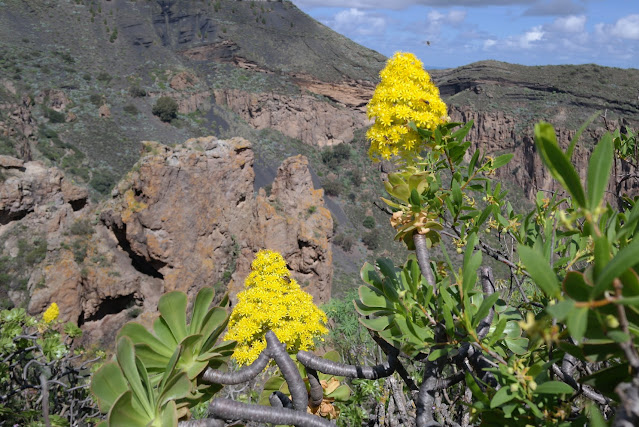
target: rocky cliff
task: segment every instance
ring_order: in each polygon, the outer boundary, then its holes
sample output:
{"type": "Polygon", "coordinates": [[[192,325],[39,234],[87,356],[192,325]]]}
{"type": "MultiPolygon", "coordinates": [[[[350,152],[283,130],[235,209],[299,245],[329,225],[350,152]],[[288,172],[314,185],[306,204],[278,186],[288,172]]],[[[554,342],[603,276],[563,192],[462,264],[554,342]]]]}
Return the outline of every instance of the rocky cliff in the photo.
{"type": "Polygon", "coordinates": [[[249,141],[239,138],[227,140],[207,137],[194,139],[171,148],[154,142],[145,143],[145,153],[130,174],[114,188],[111,200],[95,206],[85,206],[87,191],[69,184],[61,172],[36,162],[25,163],[12,157],[0,156],[0,162],[5,178],[0,185],[0,208],[4,225],[1,230],[5,264],[24,259],[22,230],[27,228],[45,244],[40,257],[26,277],[28,287],[14,286],[9,295],[15,304],[27,300],[30,313],[40,313],[52,302],[59,303],[61,320],[78,322],[86,332],[86,340],[110,340],[121,325],[132,317],[151,318],[161,293],[179,289],[192,296],[203,286],[214,286],[220,297],[227,289],[233,295],[241,290],[255,252],[263,248],[277,250],[284,255],[294,276],[318,303],[326,302],[331,293],[332,271],[332,251],[329,242],[333,228],[331,216],[324,206],[323,191],[314,189],[306,158],[298,156],[287,159],[280,165],[269,196],[264,190],[254,193],[253,152],[249,141]]]}

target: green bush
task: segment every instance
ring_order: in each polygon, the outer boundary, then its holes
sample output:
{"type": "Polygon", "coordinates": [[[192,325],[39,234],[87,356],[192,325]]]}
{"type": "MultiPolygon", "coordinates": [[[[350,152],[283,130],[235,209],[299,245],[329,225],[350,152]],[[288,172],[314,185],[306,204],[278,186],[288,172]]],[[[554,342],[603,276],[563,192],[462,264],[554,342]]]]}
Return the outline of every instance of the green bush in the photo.
{"type": "Polygon", "coordinates": [[[366,228],[370,229],[374,229],[376,226],[376,222],[373,216],[366,216],[363,221],[362,225],[366,228]]]}
{"type": "Polygon", "coordinates": [[[51,123],[64,123],[66,119],[66,115],[64,113],[45,107],[44,108],[44,114],[46,118],[48,118],[51,123]]]}
{"type": "Polygon", "coordinates": [[[159,97],[152,109],[152,113],[160,118],[163,122],[169,122],[177,117],[178,105],[176,101],[172,98],[167,96],[159,97]]]}
{"type": "Polygon", "coordinates": [[[115,183],[115,178],[112,173],[109,172],[102,169],[98,169],[93,171],[93,175],[89,183],[89,185],[99,193],[104,195],[108,194],[115,183]]]}
{"type": "Polygon", "coordinates": [[[147,96],[147,91],[138,85],[134,85],[129,88],[129,93],[132,97],[136,98],[143,97],[147,96]]]}
{"type": "Polygon", "coordinates": [[[352,236],[344,234],[345,233],[338,233],[334,238],[333,242],[340,247],[345,251],[348,252],[351,250],[354,243],[354,240],[352,236]]]}
{"type": "Polygon", "coordinates": [[[349,146],[345,143],[341,143],[333,147],[329,147],[324,149],[321,153],[322,162],[331,168],[336,169],[342,162],[350,159],[351,153],[349,146]]]}
{"type": "Polygon", "coordinates": [[[362,241],[365,246],[370,250],[374,250],[378,248],[379,246],[379,235],[376,231],[372,231],[368,233],[367,233],[362,237],[362,241]]]}
{"type": "Polygon", "coordinates": [[[326,194],[330,196],[334,196],[336,197],[340,195],[341,189],[341,185],[339,181],[334,179],[328,179],[330,180],[326,180],[323,184],[323,188],[326,194]]]}
{"type": "Polygon", "coordinates": [[[123,111],[134,116],[137,115],[139,111],[135,105],[131,104],[128,104],[123,107],[123,111]]]}

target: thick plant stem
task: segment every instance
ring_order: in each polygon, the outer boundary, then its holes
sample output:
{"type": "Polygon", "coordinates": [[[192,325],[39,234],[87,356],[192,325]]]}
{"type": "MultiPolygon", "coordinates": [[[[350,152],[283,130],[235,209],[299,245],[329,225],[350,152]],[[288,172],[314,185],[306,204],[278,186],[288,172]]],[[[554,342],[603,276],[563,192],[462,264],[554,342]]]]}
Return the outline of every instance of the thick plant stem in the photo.
{"type": "Polygon", "coordinates": [[[274,332],[268,331],[265,336],[267,343],[267,347],[271,355],[277,364],[288,385],[291,396],[293,401],[293,405],[296,410],[305,412],[308,405],[308,396],[305,384],[295,364],[287,352],[285,347],[277,338],[274,332]]]}
{"type": "Polygon", "coordinates": [[[430,258],[429,249],[428,249],[425,236],[417,233],[413,234],[413,240],[415,245],[417,260],[422,274],[425,278],[428,284],[433,287],[433,292],[435,296],[437,294],[437,290],[435,286],[436,282],[432,270],[430,266],[430,258]]]}
{"type": "Polygon", "coordinates": [[[219,419],[235,420],[238,419],[261,423],[270,423],[280,425],[293,425],[301,427],[335,427],[331,422],[320,417],[300,411],[283,408],[277,408],[243,403],[224,398],[213,399],[209,407],[209,413],[213,416],[219,419]]]}
{"type": "Polygon", "coordinates": [[[267,347],[252,364],[234,372],[224,372],[208,368],[204,373],[202,377],[203,382],[214,383],[226,385],[234,385],[249,381],[255,377],[264,370],[270,359],[270,353],[267,347]]]}
{"type": "Polygon", "coordinates": [[[311,353],[304,351],[299,351],[297,355],[297,360],[306,367],[331,375],[342,376],[353,378],[357,378],[373,380],[390,376],[395,370],[396,356],[391,354],[388,361],[382,364],[373,366],[364,366],[348,365],[321,358],[311,353]]]}
{"type": "Polygon", "coordinates": [[[323,388],[320,382],[317,371],[309,367],[306,367],[307,375],[309,382],[310,387],[309,406],[313,409],[319,407],[323,400],[323,388]]]}
{"type": "Polygon", "coordinates": [[[435,361],[427,361],[424,373],[423,381],[420,387],[419,394],[416,403],[416,427],[442,427],[434,418],[433,413],[433,408],[435,400],[435,392],[437,388],[438,378],[443,368],[444,358],[440,358],[435,361]]]}
{"type": "MultiPolygon", "coordinates": [[[[480,267],[480,275],[482,287],[484,294],[484,298],[486,298],[493,294],[495,291],[494,281],[491,267],[480,267]]],[[[495,312],[494,307],[491,307],[488,314],[479,323],[477,330],[477,335],[480,340],[484,338],[488,333],[494,317],[495,312]]]]}

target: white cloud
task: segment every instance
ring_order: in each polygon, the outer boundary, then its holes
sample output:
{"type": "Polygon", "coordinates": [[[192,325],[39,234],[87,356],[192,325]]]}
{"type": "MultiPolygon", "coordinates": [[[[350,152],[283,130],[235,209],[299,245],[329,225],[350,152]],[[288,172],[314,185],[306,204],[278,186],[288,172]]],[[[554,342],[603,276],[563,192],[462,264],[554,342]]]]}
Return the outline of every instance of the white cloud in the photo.
{"type": "Polygon", "coordinates": [[[568,33],[580,33],[584,31],[585,27],[586,19],[585,15],[576,16],[572,15],[567,17],[557,18],[553,23],[548,26],[548,30],[550,31],[568,33]]]}
{"type": "Polygon", "coordinates": [[[371,13],[362,11],[356,8],[350,8],[337,13],[329,24],[335,31],[345,34],[355,34],[364,36],[382,33],[386,26],[386,21],[384,17],[371,13]]]}
{"type": "Polygon", "coordinates": [[[531,29],[518,38],[518,42],[519,46],[523,48],[527,48],[532,47],[533,42],[541,41],[545,33],[540,26],[536,26],[531,29]]]}
{"type": "Polygon", "coordinates": [[[424,31],[428,37],[435,37],[439,35],[443,26],[446,25],[456,27],[463,23],[466,18],[467,12],[464,10],[455,9],[457,10],[452,10],[445,14],[435,10],[431,10],[427,15],[427,22],[424,31]]]}
{"type": "Polygon", "coordinates": [[[484,41],[483,46],[484,50],[488,50],[489,49],[497,44],[497,41],[493,39],[488,39],[484,41]]]}
{"type": "Polygon", "coordinates": [[[639,40],[639,14],[632,14],[634,15],[629,15],[620,19],[614,24],[610,30],[611,34],[617,37],[626,39],[639,40]]]}

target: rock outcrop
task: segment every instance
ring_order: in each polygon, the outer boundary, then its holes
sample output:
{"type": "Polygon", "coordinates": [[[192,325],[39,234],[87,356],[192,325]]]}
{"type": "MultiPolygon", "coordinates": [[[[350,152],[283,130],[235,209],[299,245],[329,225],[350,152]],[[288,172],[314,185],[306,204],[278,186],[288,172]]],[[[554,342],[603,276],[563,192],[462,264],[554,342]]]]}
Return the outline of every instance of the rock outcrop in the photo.
{"type": "Polygon", "coordinates": [[[338,104],[324,101],[310,95],[291,96],[265,93],[252,93],[234,89],[219,89],[214,91],[216,103],[226,106],[239,115],[252,126],[258,129],[270,128],[275,129],[292,138],[300,139],[304,143],[321,147],[334,145],[352,140],[356,129],[367,125],[368,121],[365,114],[361,110],[344,107],[338,104]]]}
{"type": "MultiPolygon", "coordinates": [[[[330,213],[324,206],[323,190],[314,190],[307,159],[299,155],[283,162],[273,183],[271,194],[267,196],[264,190],[254,193],[253,151],[249,142],[240,138],[223,141],[209,137],[194,139],[172,148],[153,142],[145,142],[145,153],[131,173],[113,190],[113,199],[75,220],[84,221],[98,217],[98,222],[84,236],[77,228],[69,233],[70,223],[47,234],[49,246],[44,266],[31,280],[40,284],[33,287],[29,312],[40,313],[52,302],[57,302],[61,309],[60,320],[77,322],[84,328],[86,341],[109,341],[122,324],[137,315],[142,323],[150,324],[160,296],[167,291],[181,290],[193,297],[202,286],[215,286],[219,298],[228,289],[232,296],[241,290],[255,253],[264,248],[280,251],[285,258],[294,276],[318,304],[330,299],[332,276],[332,253],[329,241],[333,228],[330,213]]],[[[34,167],[26,162],[27,171],[34,167]]],[[[60,189],[62,198],[67,197],[60,189]]]]}
{"type": "Polygon", "coordinates": [[[71,183],[59,169],[46,167],[43,163],[37,161],[25,162],[19,159],[8,156],[0,156],[0,171],[5,179],[0,184],[0,226],[22,218],[38,209],[40,211],[46,210],[48,205],[55,208],[67,205],[73,210],[79,210],[87,203],[88,191],[71,183]]]}
{"type": "MultiPolygon", "coordinates": [[[[14,140],[14,145],[16,153],[20,158],[26,161],[31,160],[31,145],[35,143],[37,135],[37,124],[31,113],[33,102],[29,96],[23,96],[19,102],[0,104],[0,113],[4,110],[6,119],[0,121],[0,137],[6,137],[14,140]]],[[[4,115],[0,114],[0,120],[4,115]]]]}

